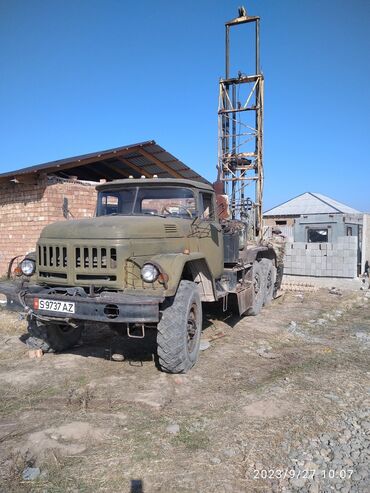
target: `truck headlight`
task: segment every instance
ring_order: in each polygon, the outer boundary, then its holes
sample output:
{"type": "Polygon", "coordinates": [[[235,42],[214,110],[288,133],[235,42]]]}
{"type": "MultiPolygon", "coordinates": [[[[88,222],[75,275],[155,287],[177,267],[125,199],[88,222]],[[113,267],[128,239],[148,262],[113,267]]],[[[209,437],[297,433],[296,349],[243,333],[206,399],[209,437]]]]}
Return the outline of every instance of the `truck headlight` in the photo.
{"type": "Polygon", "coordinates": [[[148,264],[144,264],[141,270],[141,276],[145,283],[146,282],[151,283],[155,281],[158,278],[159,274],[159,270],[153,264],[147,263],[148,264]]]}
{"type": "Polygon", "coordinates": [[[22,273],[27,276],[31,276],[35,271],[35,262],[32,260],[28,259],[24,259],[21,263],[20,266],[22,273]]]}

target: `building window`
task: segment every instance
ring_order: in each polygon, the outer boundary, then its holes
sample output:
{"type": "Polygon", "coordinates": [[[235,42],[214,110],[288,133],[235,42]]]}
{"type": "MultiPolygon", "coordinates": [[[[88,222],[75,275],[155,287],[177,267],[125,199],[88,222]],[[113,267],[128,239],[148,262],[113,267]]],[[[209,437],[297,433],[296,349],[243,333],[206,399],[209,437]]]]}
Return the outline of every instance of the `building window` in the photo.
{"type": "Polygon", "coordinates": [[[352,236],[352,227],[347,226],[347,236],[352,236]]]}
{"type": "Polygon", "coordinates": [[[307,230],[307,242],[310,243],[324,243],[328,242],[328,229],[311,228],[307,230]]]}
{"type": "Polygon", "coordinates": [[[287,221],[285,220],[276,220],[275,223],[277,225],[287,225],[287,221]]]}

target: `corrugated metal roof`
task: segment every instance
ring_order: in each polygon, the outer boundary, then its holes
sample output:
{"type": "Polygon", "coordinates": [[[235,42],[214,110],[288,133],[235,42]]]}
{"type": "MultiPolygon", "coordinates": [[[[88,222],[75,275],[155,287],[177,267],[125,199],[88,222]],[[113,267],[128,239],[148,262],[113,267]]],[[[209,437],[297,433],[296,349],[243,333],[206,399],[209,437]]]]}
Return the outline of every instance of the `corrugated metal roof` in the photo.
{"type": "Polygon", "coordinates": [[[264,213],[264,217],[273,216],[295,216],[313,214],[337,214],[341,213],[356,214],[360,214],[361,212],[344,204],[334,200],[322,194],[316,193],[306,192],[276,207],[269,210],[264,213]]]}
{"type": "Polygon", "coordinates": [[[99,181],[104,178],[108,180],[126,178],[131,175],[136,178],[146,173],[150,175],[156,174],[164,178],[186,178],[209,184],[208,181],[153,141],[147,141],[139,143],[120,147],[54,161],[0,174],[0,184],[11,180],[20,181],[43,174],[52,174],[66,178],[74,176],[81,180],[99,181]]]}

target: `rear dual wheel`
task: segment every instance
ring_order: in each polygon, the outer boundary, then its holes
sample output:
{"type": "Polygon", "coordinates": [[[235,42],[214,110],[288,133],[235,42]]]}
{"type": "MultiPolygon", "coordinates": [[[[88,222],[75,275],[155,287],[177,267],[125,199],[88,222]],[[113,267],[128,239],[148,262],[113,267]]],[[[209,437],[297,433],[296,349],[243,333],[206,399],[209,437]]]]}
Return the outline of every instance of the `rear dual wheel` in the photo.
{"type": "Polygon", "coordinates": [[[277,270],[272,260],[271,260],[265,258],[261,260],[261,265],[264,272],[265,286],[264,300],[263,305],[268,305],[272,300],[274,296],[275,287],[277,270]]]}
{"type": "Polygon", "coordinates": [[[263,259],[254,261],[252,268],[253,298],[252,305],[247,311],[247,315],[254,316],[260,313],[263,306],[269,304],[273,298],[276,276],[276,270],[272,260],[264,258],[263,259]]]}

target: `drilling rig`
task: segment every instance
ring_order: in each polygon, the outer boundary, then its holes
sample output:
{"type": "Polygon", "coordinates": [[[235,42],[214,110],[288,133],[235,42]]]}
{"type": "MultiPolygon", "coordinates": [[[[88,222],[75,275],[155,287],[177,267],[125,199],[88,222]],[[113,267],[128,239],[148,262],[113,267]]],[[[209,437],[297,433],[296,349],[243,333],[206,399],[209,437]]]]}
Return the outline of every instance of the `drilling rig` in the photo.
{"type": "Polygon", "coordinates": [[[238,219],[247,224],[249,239],[262,238],[262,204],[263,182],[263,125],[264,81],[260,66],[260,18],[255,16],[249,16],[245,8],[241,6],[238,17],[225,23],[225,77],[219,81],[218,138],[218,181],[222,183],[222,193],[228,196],[231,215],[231,219],[238,219]],[[253,64],[254,68],[254,74],[248,76],[240,71],[232,77],[230,67],[230,38],[231,30],[246,24],[254,29],[255,49],[253,64]]]}

